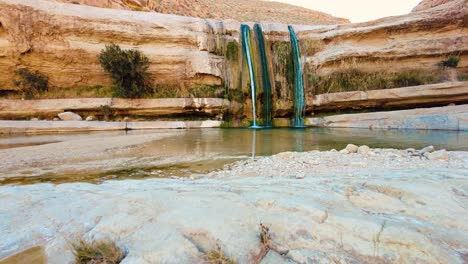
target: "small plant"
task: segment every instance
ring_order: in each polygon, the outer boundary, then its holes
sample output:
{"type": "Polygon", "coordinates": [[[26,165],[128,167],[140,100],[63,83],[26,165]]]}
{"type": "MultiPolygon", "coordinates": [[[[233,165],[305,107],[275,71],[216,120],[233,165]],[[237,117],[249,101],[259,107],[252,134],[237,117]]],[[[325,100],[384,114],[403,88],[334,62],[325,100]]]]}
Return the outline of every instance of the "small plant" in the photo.
{"type": "Polygon", "coordinates": [[[309,75],[308,77],[309,85],[312,89],[313,94],[320,94],[341,92],[354,91],[362,91],[384,89],[396,88],[421,85],[440,82],[443,76],[442,71],[416,70],[417,69],[398,72],[381,71],[367,72],[354,68],[349,68],[336,71],[326,76],[309,75]]]}
{"type": "Polygon", "coordinates": [[[22,91],[24,99],[31,99],[35,97],[39,94],[44,92],[48,90],[48,78],[44,75],[37,71],[32,71],[25,68],[16,70],[15,72],[18,78],[13,81],[14,85],[20,88],[21,93],[22,91]]]}
{"type": "Polygon", "coordinates": [[[116,245],[115,242],[104,240],[90,242],[81,238],[78,242],[72,244],[73,252],[75,259],[75,264],[117,264],[121,262],[125,257],[127,253],[116,245]]]}
{"type": "Polygon", "coordinates": [[[460,61],[460,58],[457,56],[452,56],[454,55],[447,57],[447,60],[445,60],[439,63],[440,66],[445,67],[452,68],[456,68],[458,65],[460,61]]]}
{"type": "Polygon", "coordinates": [[[229,41],[227,45],[226,58],[230,61],[234,61],[234,62],[238,60],[239,45],[238,44],[236,41],[229,41]]]}
{"type": "Polygon", "coordinates": [[[117,97],[132,98],[141,98],[151,93],[151,79],[149,74],[147,71],[149,67],[149,59],[138,50],[122,50],[119,45],[113,44],[109,45],[100,53],[99,58],[101,65],[105,71],[109,73],[114,83],[115,94],[117,97]]]}
{"type": "Polygon", "coordinates": [[[212,86],[208,85],[200,85],[193,87],[190,91],[190,93],[191,97],[198,98],[221,98],[225,97],[226,89],[225,87],[216,85],[212,86]]]}
{"type": "Polygon", "coordinates": [[[204,263],[207,264],[236,264],[236,261],[233,260],[224,254],[219,245],[218,244],[216,249],[209,252],[204,255],[204,263]]]}
{"type": "Polygon", "coordinates": [[[105,121],[108,121],[113,114],[114,114],[114,110],[111,106],[107,105],[102,105],[99,107],[100,113],[103,117],[105,121]]]}

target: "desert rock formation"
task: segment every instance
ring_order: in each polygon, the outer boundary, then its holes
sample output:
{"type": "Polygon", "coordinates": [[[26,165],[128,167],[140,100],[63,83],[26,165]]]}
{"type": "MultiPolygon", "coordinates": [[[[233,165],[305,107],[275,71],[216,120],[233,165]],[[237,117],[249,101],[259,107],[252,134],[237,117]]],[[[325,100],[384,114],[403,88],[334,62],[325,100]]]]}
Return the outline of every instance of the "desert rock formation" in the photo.
{"type": "MultiPolygon", "coordinates": [[[[20,67],[27,67],[41,71],[50,78],[51,85],[61,87],[110,85],[110,80],[100,67],[97,56],[107,43],[115,43],[127,48],[136,48],[144,52],[152,62],[150,69],[157,83],[167,84],[176,82],[188,87],[199,84],[210,85],[226,84],[232,88],[246,85],[246,81],[239,82],[239,64],[242,60],[240,52],[239,35],[240,22],[232,20],[221,21],[152,13],[98,8],[78,5],[57,3],[43,0],[0,0],[0,89],[11,89],[14,70],[20,67]],[[226,58],[226,47],[229,42],[235,43],[237,59],[230,61],[226,58]]],[[[302,50],[306,73],[325,74],[345,65],[358,64],[363,69],[433,68],[449,54],[458,53],[462,58],[460,68],[467,67],[468,33],[466,25],[466,4],[464,0],[458,0],[438,8],[403,16],[386,18],[365,23],[325,26],[294,26],[302,44],[312,48],[302,50]]],[[[286,24],[262,24],[269,45],[289,40],[286,24]]]]}
{"type": "Polygon", "coordinates": [[[154,11],[160,13],[203,18],[218,19],[235,19],[241,21],[275,22],[282,23],[311,24],[331,24],[348,23],[349,19],[337,18],[325,13],[316,11],[301,7],[277,2],[268,2],[257,0],[177,0],[109,0],[52,0],[59,2],[79,4],[99,7],[139,11],[154,11]]]}
{"type": "Polygon", "coordinates": [[[452,1],[454,0],[423,0],[411,11],[414,12],[415,12],[424,10],[439,6],[452,1]]]}

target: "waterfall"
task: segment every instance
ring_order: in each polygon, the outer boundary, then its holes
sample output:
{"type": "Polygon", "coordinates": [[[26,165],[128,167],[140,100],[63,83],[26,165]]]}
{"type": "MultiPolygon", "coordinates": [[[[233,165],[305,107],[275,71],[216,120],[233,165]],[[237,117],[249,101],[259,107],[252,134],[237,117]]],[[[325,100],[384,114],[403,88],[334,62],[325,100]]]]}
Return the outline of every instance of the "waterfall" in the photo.
{"type": "Polygon", "coordinates": [[[250,79],[251,93],[252,103],[253,121],[252,128],[258,128],[257,122],[256,109],[256,93],[255,78],[254,74],[253,65],[250,49],[250,42],[249,40],[250,28],[248,25],[242,24],[241,27],[241,34],[243,50],[244,53],[247,61],[249,72],[250,79]]]}
{"type": "Polygon", "coordinates": [[[263,110],[264,126],[271,127],[273,122],[272,121],[272,95],[270,78],[268,68],[267,56],[266,54],[264,37],[262,28],[260,24],[255,24],[254,29],[257,38],[260,56],[261,61],[262,73],[263,95],[263,110]]]}
{"type": "Polygon", "coordinates": [[[293,127],[304,127],[305,104],[304,91],[303,78],[302,67],[300,59],[300,52],[297,37],[293,28],[290,24],[288,27],[290,34],[290,38],[292,46],[292,56],[294,71],[294,112],[293,127]]]}

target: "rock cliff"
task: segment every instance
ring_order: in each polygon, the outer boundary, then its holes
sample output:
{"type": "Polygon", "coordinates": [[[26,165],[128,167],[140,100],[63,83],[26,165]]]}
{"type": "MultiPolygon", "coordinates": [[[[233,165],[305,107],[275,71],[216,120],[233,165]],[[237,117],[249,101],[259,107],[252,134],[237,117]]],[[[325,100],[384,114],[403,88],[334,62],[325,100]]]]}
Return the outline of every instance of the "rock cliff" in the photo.
{"type": "MultiPolygon", "coordinates": [[[[238,92],[248,110],[249,103],[249,78],[243,58],[239,34],[240,22],[235,20],[214,20],[163,14],[152,12],[139,12],[60,3],[44,0],[0,0],[0,90],[13,89],[14,70],[23,67],[38,70],[49,77],[51,85],[57,87],[77,87],[101,85],[111,85],[110,79],[100,66],[97,57],[106,44],[115,43],[125,48],[137,48],[148,56],[151,62],[150,71],[157,85],[187,89],[202,86],[225,86],[238,92]]],[[[468,46],[467,9],[465,0],[456,0],[441,6],[424,11],[362,23],[331,25],[293,25],[298,36],[304,67],[305,88],[308,96],[315,94],[312,81],[314,76],[325,76],[344,69],[352,68],[370,72],[419,70],[426,71],[438,70],[439,63],[450,55],[456,55],[461,58],[458,71],[466,71],[468,64],[468,46]]],[[[289,32],[286,24],[262,23],[265,40],[266,52],[275,105],[274,109],[289,109],[291,102],[291,72],[289,32]]],[[[258,51],[253,44],[254,65],[259,81],[261,77],[258,51]]],[[[288,111],[281,113],[277,111],[277,116],[286,116],[288,111]]],[[[259,94],[263,88],[259,83],[259,94]]]]}
{"type": "Polygon", "coordinates": [[[234,19],[242,21],[276,22],[281,23],[312,24],[326,24],[349,23],[349,20],[341,18],[334,17],[328,14],[288,4],[276,2],[269,2],[258,0],[179,0],[171,0],[51,0],[53,1],[86,5],[99,7],[139,11],[154,11],[160,13],[194,17],[217,19],[234,19]]]}

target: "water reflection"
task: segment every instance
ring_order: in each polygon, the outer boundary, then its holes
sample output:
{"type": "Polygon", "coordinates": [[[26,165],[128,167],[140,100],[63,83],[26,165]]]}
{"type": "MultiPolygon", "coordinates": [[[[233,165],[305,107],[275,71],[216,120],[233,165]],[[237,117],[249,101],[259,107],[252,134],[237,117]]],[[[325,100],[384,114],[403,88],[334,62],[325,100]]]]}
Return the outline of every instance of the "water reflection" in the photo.
{"type": "MultiPolygon", "coordinates": [[[[50,160],[44,160],[43,164],[35,164],[34,168],[24,168],[18,165],[18,169],[3,172],[3,176],[8,176],[8,180],[0,181],[0,185],[7,184],[31,184],[41,182],[65,182],[76,181],[99,182],[110,179],[186,176],[193,174],[203,174],[213,170],[220,169],[225,165],[236,160],[248,158],[254,159],[260,156],[270,156],[281,152],[292,151],[299,152],[317,150],[343,149],[349,142],[358,145],[367,145],[373,148],[422,148],[428,145],[434,145],[437,149],[458,150],[468,151],[468,133],[453,131],[421,131],[346,129],[285,129],[208,129],[184,130],[128,131],[128,135],[163,133],[170,136],[147,143],[135,145],[121,152],[112,152],[98,157],[94,156],[88,159],[74,160],[61,157],[59,170],[51,166],[50,160]],[[125,164],[119,161],[126,160],[125,164]]],[[[7,137],[0,137],[0,145],[8,141],[17,145],[37,144],[41,142],[60,141],[65,141],[71,144],[81,144],[76,139],[91,137],[112,137],[125,135],[125,132],[107,132],[98,134],[46,135],[7,137]]],[[[10,150],[0,150],[0,154],[5,153],[10,150]]],[[[116,137],[121,141],[123,137],[116,137]]]]}

